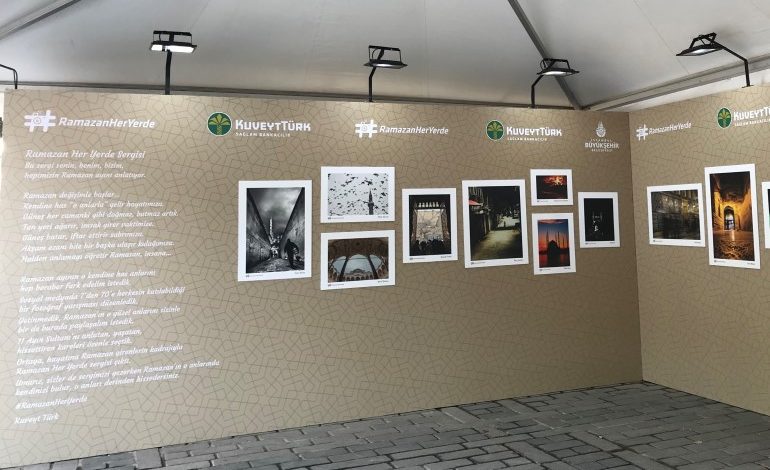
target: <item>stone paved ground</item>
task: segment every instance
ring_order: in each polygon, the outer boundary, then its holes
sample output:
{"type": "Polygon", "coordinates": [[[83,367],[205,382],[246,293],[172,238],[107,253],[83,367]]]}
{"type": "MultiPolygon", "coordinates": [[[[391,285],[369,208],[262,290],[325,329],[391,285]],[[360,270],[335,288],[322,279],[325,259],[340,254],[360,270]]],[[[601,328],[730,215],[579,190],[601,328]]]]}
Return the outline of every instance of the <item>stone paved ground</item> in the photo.
{"type": "Polygon", "coordinates": [[[330,470],[355,468],[371,470],[412,469],[451,469],[480,470],[510,468],[521,470],[548,469],[554,470],[577,469],[770,469],[770,417],[649,383],[638,383],[494,401],[338,423],[234,437],[23,467],[27,470],[125,470],[163,468],[167,470],[191,470],[215,467],[209,470],[292,469],[330,470]]]}

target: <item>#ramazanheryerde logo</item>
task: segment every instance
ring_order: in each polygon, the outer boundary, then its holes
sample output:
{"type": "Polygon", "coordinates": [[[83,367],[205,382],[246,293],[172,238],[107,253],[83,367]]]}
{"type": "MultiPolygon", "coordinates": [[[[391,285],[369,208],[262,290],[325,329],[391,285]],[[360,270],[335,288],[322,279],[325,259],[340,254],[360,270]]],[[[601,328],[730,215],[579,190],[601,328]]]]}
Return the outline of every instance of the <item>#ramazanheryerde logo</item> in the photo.
{"type": "Polygon", "coordinates": [[[732,121],[732,115],[731,111],[727,108],[721,108],[717,114],[717,122],[720,128],[726,128],[730,126],[732,121]]]}
{"type": "Polygon", "coordinates": [[[496,120],[492,120],[487,124],[486,129],[486,134],[489,139],[494,140],[500,140],[504,136],[505,132],[504,126],[501,122],[496,120]]]}
{"type": "Polygon", "coordinates": [[[229,116],[222,112],[218,112],[210,115],[208,119],[208,129],[213,135],[220,136],[226,135],[230,131],[232,126],[232,122],[229,116]]]}

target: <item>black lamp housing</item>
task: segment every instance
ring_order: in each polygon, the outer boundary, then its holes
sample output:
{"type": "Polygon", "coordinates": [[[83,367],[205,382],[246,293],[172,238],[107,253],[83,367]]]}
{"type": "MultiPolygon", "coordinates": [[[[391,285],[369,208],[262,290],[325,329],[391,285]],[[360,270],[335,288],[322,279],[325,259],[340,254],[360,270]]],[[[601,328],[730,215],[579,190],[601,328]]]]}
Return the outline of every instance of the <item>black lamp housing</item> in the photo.
{"type": "Polygon", "coordinates": [[[192,36],[190,32],[167,31],[155,30],[153,33],[153,40],[150,47],[150,51],[166,52],[165,83],[165,94],[170,96],[170,76],[172,52],[185,53],[193,53],[196,49],[198,45],[192,44],[192,36]]]}
{"type": "Polygon", "coordinates": [[[720,43],[716,41],[717,34],[713,32],[706,34],[700,35],[692,39],[690,46],[676,55],[680,57],[699,56],[723,50],[742,60],[744,64],[746,87],[750,87],[751,86],[750,82],[748,60],[720,43]]]}
{"type": "Polygon", "coordinates": [[[535,108],[535,88],[538,82],[545,76],[565,77],[579,73],[579,71],[572,68],[567,59],[544,58],[540,63],[540,71],[537,72],[538,78],[533,83],[531,87],[531,108],[535,108]]]}
{"type": "Polygon", "coordinates": [[[372,70],[369,76],[369,102],[373,102],[372,95],[372,81],[375,71],[379,68],[401,69],[407,66],[402,60],[401,50],[399,48],[369,45],[368,49],[369,53],[369,60],[363,65],[372,68],[372,70]],[[386,60],[384,57],[386,50],[392,58],[386,60]],[[394,57],[397,53],[397,59],[394,57]]]}

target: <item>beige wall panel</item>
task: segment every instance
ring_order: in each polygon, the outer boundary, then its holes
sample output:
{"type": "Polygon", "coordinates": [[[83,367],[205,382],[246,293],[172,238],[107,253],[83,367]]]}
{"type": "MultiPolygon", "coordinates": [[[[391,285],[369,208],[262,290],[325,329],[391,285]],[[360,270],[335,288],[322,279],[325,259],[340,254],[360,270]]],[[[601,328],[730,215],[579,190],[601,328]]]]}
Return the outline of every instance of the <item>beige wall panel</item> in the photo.
{"type": "MultiPolygon", "coordinates": [[[[494,108],[113,94],[20,92],[6,94],[6,154],[3,159],[0,309],[0,467],[253,432],[640,379],[641,371],[628,114],[494,108]],[[137,279],[132,288],[186,286],[184,294],[156,300],[140,297],[140,304],[160,302],[179,304],[181,312],[134,319],[142,334],[133,338],[134,347],[180,343],[183,351],[133,357],[131,365],[185,364],[199,360],[219,360],[221,366],[180,373],[178,379],[92,389],[86,403],[58,408],[57,421],[17,425],[13,419],[40,413],[13,409],[22,397],[15,396],[21,275],[117,270],[156,269],[157,276],[137,279]],[[461,261],[405,265],[401,263],[401,188],[458,187],[463,179],[529,178],[530,168],[572,168],[575,191],[619,191],[621,249],[577,250],[577,273],[534,277],[531,265],[466,269],[461,261]],[[174,240],[171,257],[76,263],[21,263],[23,196],[24,191],[111,190],[121,199],[162,201],[179,216],[160,219],[144,232],[147,239],[174,240]],[[312,279],[236,282],[238,180],[312,179],[313,244],[312,279]],[[320,233],[353,230],[396,230],[397,237],[396,286],[338,291],[319,291],[320,233]],[[319,224],[320,166],[396,166],[396,222],[319,224]],[[146,173],[145,178],[132,181],[24,181],[25,150],[146,150],[144,160],[126,163],[124,170],[146,173]],[[206,127],[208,116],[222,110],[235,119],[259,121],[288,120],[311,123],[312,131],[278,138],[213,136],[206,127]],[[155,130],[100,129],[57,126],[44,133],[23,128],[24,114],[50,109],[58,116],[155,119],[159,124],[155,130]],[[484,132],[491,118],[510,126],[562,128],[563,135],[544,142],[490,141],[484,132]],[[449,135],[378,135],[358,138],[353,125],[371,119],[383,125],[448,127],[449,135]],[[583,143],[595,137],[599,120],[620,148],[610,153],[590,152],[583,143]]],[[[529,213],[573,211],[577,238],[577,205],[569,207],[528,208],[529,213]]],[[[699,251],[683,251],[679,257],[692,256],[705,271],[699,251]]],[[[35,399],[52,399],[73,395],[50,393],[35,399]]],[[[462,253],[462,221],[460,216],[458,250],[462,253]]],[[[696,168],[687,180],[699,180],[696,168]]]]}

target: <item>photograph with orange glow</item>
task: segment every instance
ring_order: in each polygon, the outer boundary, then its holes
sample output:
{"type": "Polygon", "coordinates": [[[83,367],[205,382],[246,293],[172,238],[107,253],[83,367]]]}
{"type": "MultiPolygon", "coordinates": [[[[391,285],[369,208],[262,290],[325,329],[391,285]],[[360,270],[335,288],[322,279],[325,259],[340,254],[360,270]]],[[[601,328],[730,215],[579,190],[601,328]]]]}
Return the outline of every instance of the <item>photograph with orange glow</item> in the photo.
{"type": "Polygon", "coordinates": [[[573,225],[573,215],[569,213],[557,213],[553,214],[532,214],[534,274],[553,274],[575,272],[575,249],[573,225]]]}
{"type": "Polygon", "coordinates": [[[573,205],[572,186],[572,171],[569,169],[531,169],[531,197],[533,206],[566,205],[573,205]]]}

